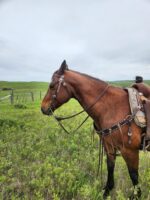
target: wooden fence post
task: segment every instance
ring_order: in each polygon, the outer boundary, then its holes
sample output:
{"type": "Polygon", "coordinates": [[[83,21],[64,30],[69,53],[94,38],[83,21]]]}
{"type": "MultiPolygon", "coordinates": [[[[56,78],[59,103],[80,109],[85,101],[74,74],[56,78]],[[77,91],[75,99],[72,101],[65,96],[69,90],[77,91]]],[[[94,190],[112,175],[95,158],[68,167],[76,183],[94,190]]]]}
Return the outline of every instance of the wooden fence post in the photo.
{"type": "Polygon", "coordinates": [[[33,102],[34,100],[34,95],[32,91],[31,93],[31,98],[33,102]]]}
{"type": "Polygon", "coordinates": [[[12,105],[14,102],[14,93],[12,88],[11,92],[10,101],[12,105]]]}

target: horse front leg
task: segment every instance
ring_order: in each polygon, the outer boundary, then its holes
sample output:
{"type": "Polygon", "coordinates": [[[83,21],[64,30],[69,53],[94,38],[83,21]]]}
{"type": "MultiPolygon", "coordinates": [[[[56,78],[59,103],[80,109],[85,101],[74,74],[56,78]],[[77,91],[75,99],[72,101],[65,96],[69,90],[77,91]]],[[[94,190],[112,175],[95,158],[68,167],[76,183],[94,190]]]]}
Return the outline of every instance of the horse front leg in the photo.
{"type": "Polygon", "coordinates": [[[113,154],[108,154],[107,157],[107,169],[108,173],[106,185],[104,188],[104,191],[103,198],[106,199],[112,189],[113,189],[114,185],[114,170],[115,164],[116,152],[113,154]]]}
{"type": "Polygon", "coordinates": [[[131,200],[135,199],[139,199],[137,198],[141,197],[141,190],[138,184],[138,174],[139,158],[139,151],[137,150],[125,150],[123,154],[122,152],[122,155],[126,162],[128,169],[130,177],[132,181],[132,183],[134,187],[133,193],[130,197],[129,199],[131,200]]]}

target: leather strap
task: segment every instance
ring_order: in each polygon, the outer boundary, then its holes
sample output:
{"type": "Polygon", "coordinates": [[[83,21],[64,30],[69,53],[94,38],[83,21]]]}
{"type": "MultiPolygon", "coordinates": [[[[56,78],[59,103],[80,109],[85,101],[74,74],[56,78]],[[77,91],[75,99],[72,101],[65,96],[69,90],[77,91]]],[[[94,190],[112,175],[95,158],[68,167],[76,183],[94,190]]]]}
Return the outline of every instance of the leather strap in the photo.
{"type": "Polygon", "coordinates": [[[97,133],[102,136],[107,136],[111,134],[113,130],[114,131],[117,130],[122,126],[126,125],[130,125],[131,121],[134,119],[134,115],[128,115],[127,118],[124,119],[118,123],[109,128],[100,130],[99,131],[95,124],[94,122],[94,127],[97,133]]]}

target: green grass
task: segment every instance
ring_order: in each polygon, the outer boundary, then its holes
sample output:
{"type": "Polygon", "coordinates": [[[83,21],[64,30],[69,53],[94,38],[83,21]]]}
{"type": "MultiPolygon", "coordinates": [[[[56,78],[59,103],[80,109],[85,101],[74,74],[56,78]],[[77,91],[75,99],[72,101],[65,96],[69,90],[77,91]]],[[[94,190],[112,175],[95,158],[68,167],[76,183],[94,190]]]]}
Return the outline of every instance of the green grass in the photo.
{"type": "Polygon", "coordinates": [[[41,91],[45,90],[48,86],[48,83],[46,82],[14,82],[0,81],[0,88],[6,87],[15,89],[16,90],[25,90],[29,91],[36,90],[40,91],[41,89],[41,91]]]}
{"type": "MultiPolygon", "coordinates": [[[[75,133],[68,135],[59,127],[53,118],[42,115],[40,108],[40,99],[37,97],[33,103],[30,98],[25,102],[20,102],[19,106],[10,105],[9,101],[7,102],[0,103],[0,199],[9,200],[9,199],[16,200],[28,199],[37,200],[102,200],[102,188],[106,180],[107,173],[106,166],[106,159],[104,156],[103,169],[103,176],[102,183],[100,177],[96,177],[98,162],[98,138],[96,134],[93,142],[91,138],[92,120],[90,119],[75,133]]],[[[115,189],[111,192],[112,200],[125,200],[131,193],[132,184],[128,174],[126,165],[121,157],[118,156],[115,169],[115,189]]],[[[150,186],[150,154],[141,152],[140,155],[140,168],[139,173],[142,192],[142,196],[141,200],[149,200],[150,198],[149,190],[150,186]]],[[[0,82],[0,87],[13,87],[20,92],[36,90],[37,94],[40,91],[46,92],[48,83],[8,83],[5,85],[3,81],[1,84],[0,82]]],[[[78,111],[82,109],[77,102],[72,100],[57,110],[56,114],[67,115],[78,111]]],[[[66,128],[71,131],[75,129],[80,122],[85,118],[86,114],[77,117],[63,122],[66,128]]]]}

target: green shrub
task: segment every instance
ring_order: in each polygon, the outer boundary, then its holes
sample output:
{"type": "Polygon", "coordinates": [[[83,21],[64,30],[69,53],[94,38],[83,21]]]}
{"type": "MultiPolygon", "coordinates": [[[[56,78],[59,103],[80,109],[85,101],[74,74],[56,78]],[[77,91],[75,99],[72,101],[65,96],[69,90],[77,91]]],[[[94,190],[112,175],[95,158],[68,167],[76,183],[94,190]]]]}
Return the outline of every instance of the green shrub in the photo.
{"type": "Polygon", "coordinates": [[[27,109],[27,106],[22,104],[16,104],[15,103],[14,108],[19,109],[27,109]]]}

